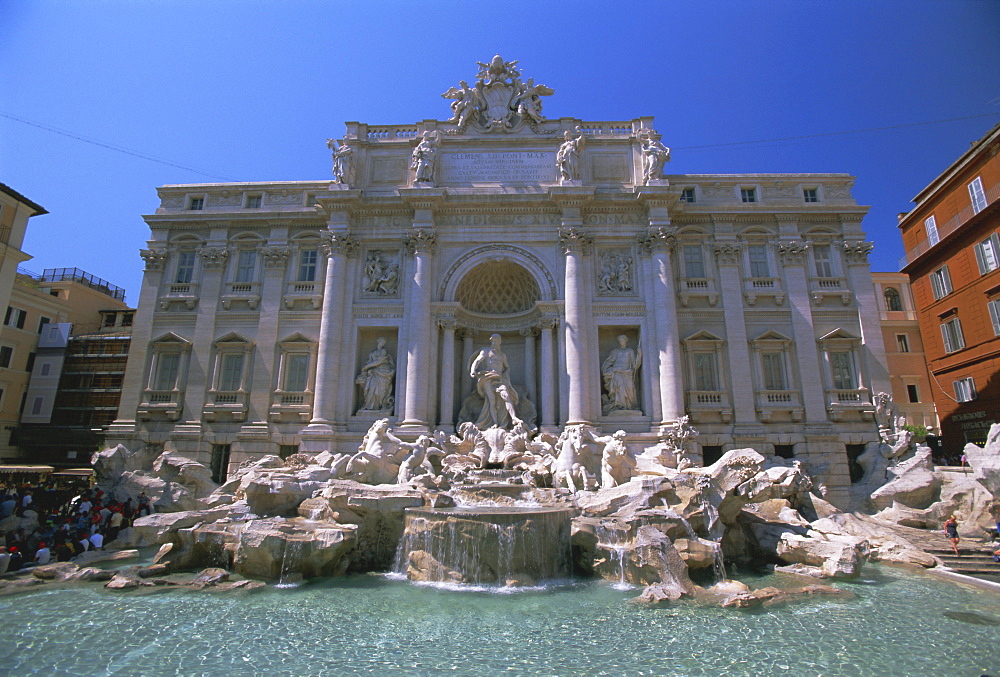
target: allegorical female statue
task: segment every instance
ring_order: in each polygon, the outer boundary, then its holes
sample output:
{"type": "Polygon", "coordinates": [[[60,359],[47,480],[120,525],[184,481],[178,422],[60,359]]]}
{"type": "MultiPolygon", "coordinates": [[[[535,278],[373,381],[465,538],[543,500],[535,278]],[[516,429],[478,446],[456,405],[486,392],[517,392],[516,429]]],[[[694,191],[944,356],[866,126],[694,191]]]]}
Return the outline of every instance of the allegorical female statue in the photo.
{"type": "Polygon", "coordinates": [[[603,413],[606,415],[616,411],[638,411],[639,407],[635,384],[637,372],[641,364],[642,357],[641,349],[637,350],[628,347],[628,338],[625,334],[617,337],[619,347],[612,350],[602,364],[601,370],[604,384],[607,394],[604,400],[603,413]]]}
{"type": "Polygon", "coordinates": [[[395,370],[393,358],[385,348],[386,341],[384,337],[378,337],[375,349],[369,353],[366,363],[356,379],[356,383],[362,387],[364,400],[361,410],[368,411],[391,412],[394,401],[393,393],[395,370]]]}
{"type": "Polygon", "coordinates": [[[327,139],[327,145],[333,153],[333,166],[332,171],[335,183],[341,183],[349,186],[354,183],[354,165],[353,148],[347,144],[343,142],[338,147],[334,139],[327,139]]]}
{"type": "Polygon", "coordinates": [[[438,149],[438,137],[432,131],[424,131],[422,139],[412,153],[411,167],[415,172],[415,182],[422,183],[434,183],[438,149]]]}

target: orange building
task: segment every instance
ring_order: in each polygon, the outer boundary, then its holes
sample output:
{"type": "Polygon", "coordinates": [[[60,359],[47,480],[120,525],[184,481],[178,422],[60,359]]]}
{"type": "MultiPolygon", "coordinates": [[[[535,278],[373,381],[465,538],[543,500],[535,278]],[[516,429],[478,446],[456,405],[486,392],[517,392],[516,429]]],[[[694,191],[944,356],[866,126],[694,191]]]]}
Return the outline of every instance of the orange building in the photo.
{"type": "Polygon", "coordinates": [[[942,440],[946,454],[959,454],[967,442],[984,443],[990,424],[1000,422],[1000,202],[1000,125],[996,126],[914,198],[915,208],[900,217],[899,226],[907,254],[901,263],[901,271],[910,277],[931,379],[931,387],[941,424],[942,440]]]}

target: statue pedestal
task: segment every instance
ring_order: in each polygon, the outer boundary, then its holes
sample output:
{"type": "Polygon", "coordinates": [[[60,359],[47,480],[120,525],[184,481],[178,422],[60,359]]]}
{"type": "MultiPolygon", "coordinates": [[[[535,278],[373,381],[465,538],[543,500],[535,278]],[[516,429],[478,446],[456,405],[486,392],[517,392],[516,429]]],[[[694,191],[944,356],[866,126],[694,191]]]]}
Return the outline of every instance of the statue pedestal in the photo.
{"type": "Polygon", "coordinates": [[[650,186],[669,186],[670,184],[667,179],[663,178],[664,179],[652,179],[647,181],[645,185],[650,186]]]}

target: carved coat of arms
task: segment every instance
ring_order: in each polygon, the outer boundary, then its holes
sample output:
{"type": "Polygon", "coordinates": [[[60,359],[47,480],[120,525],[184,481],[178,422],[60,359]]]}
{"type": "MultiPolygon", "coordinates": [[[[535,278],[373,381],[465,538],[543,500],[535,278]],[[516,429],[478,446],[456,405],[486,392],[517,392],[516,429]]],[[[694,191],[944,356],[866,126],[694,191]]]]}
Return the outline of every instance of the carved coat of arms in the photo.
{"type": "Polygon", "coordinates": [[[470,88],[466,81],[460,81],[459,87],[453,87],[440,96],[453,100],[451,106],[453,116],[447,121],[456,124],[455,133],[461,132],[471,123],[485,132],[512,132],[527,124],[538,133],[537,125],[545,120],[542,114],[542,96],[552,95],[555,91],[544,85],[535,83],[533,78],[523,83],[516,61],[505,61],[497,54],[489,63],[477,62],[480,69],[476,77],[476,85],[470,88]]]}

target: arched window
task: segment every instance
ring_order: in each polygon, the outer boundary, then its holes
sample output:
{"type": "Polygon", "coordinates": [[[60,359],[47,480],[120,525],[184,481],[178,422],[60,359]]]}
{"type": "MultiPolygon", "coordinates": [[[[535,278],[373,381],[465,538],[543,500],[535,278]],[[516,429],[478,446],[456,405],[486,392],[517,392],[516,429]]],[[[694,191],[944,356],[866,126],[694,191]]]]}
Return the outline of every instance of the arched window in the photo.
{"type": "Polygon", "coordinates": [[[886,288],[884,291],[885,306],[887,311],[903,311],[900,293],[894,288],[886,288]]]}

